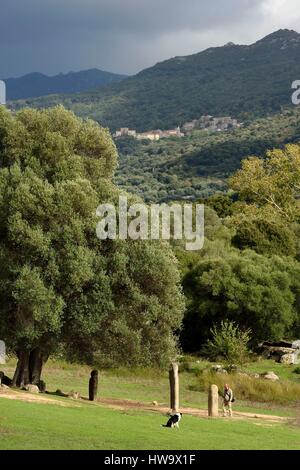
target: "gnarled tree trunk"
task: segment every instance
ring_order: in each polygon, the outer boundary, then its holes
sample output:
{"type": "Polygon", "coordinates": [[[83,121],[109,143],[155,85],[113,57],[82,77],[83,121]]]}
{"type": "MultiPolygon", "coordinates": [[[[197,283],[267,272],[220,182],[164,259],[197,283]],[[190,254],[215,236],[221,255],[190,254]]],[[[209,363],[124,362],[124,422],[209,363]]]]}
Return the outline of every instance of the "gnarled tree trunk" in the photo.
{"type": "Polygon", "coordinates": [[[14,376],[12,382],[12,386],[21,388],[28,384],[29,382],[29,355],[30,355],[29,351],[21,351],[17,353],[18,359],[18,361],[14,376]]]}
{"type": "Polygon", "coordinates": [[[40,383],[43,364],[45,363],[48,358],[48,356],[43,353],[40,348],[36,348],[31,351],[21,351],[17,353],[18,361],[14,376],[12,382],[12,386],[22,388],[29,384],[33,384],[39,386],[39,382],[40,383]]]}
{"type": "Polygon", "coordinates": [[[39,385],[41,378],[42,369],[44,361],[44,356],[40,349],[38,348],[37,348],[30,352],[29,361],[29,377],[30,383],[35,385],[39,385]]]}

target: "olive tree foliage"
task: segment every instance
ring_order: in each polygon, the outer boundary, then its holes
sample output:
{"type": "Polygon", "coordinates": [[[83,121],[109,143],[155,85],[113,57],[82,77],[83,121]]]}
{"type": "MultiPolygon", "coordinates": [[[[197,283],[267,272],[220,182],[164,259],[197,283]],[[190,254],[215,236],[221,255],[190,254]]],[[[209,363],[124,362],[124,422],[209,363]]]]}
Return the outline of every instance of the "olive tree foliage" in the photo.
{"type": "Polygon", "coordinates": [[[101,241],[96,238],[96,207],[102,203],[118,203],[119,192],[111,181],[117,164],[117,151],[108,131],[91,120],[82,120],[61,107],[41,111],[25,109],[13,115],[1,106],[0,111],[0,336],[19,359],[12,384],[21,386],[25,383],[39,383],[43,363],[61,344],[70,358],[105,365],[163,363],[175,354],[176,344],[173,334],[180,327],[183,305],[176,262],[169,246],[159,242],[101,241]]]}

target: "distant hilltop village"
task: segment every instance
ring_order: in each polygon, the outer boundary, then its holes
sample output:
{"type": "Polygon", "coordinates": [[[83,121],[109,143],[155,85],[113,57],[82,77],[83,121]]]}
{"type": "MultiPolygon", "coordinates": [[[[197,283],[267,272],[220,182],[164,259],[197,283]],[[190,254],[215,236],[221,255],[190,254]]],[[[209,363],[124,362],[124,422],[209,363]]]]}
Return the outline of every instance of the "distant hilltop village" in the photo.
{"type": "Polygon", "coordinates": [[[127,136],[132,137],[138,140],[146,140],[157,141],[163,138],[177,137],[181,138],[193,131],[199,129],[215,132],[224,132],[232,129],[241,127],[243,124],[229,116],[227,117],[214,117],[209,115],[205,115],[200,117],[201,118],[183,124],[182,129],[178,127],[174,129],[164,131],[160,130],[153,130],[141,133],[139,133],[135,130],[132,130],[128,128],[121,128],[114,133],[112,137],[119,138],[127,136]]]}
{"type": "Polygon", "coordinates": [[[156,130],[140,133],[139,133],[135,130],[131,130],[127,128],[122,128],[116,132],[113,136],[117,138],[118,138],[126,136],[130,136],[135,138],[139,140],[143,140],[145,139],[155,141],[162,139],[160,138],[180,137],[184,137],[184,135],[181,131],[179,126],[177,128],[170,130],[163,131],[161,130],[156,130]]]}
{"type": "Polygon", "coordinates": [[[238,121],[238,120],[233,118],[229,116],[221,117],[215,117],[208,115],[204,115],[197,119],[190,122],[183,124],[182,128],[185,133],[188,133],[194,130],[199,129],[217,132],[227,131],[233,129],[242,127],[243,124],[238,121]]]}

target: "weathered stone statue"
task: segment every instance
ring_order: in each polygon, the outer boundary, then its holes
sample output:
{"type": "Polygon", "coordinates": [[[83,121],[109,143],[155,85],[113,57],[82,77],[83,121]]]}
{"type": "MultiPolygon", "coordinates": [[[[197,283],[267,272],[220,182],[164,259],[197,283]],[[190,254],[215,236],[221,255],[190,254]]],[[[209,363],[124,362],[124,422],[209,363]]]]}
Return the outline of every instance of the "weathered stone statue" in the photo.
{"type": "Polygon", "coordinates": [[[92,401],[96,400],[97,396],[98,386],[98,370],[94,370],[91,372],[91,376],[89,382],[89,400],[92,401]]]}

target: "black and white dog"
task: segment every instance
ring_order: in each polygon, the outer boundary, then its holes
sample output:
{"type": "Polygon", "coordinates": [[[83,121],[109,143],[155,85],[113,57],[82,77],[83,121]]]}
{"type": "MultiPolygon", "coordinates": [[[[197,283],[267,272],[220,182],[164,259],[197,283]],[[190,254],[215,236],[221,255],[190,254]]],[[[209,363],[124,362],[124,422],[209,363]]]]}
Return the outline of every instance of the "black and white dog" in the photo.
{"type": "Polygon", "coordinates": [[[160,425],[163,427],[172,428],[177,427],[179,430],[179,422],[181,421],[182,417],[182,413],[176,413],[173,415],[171,415],[166,425],[160,425]]]}

